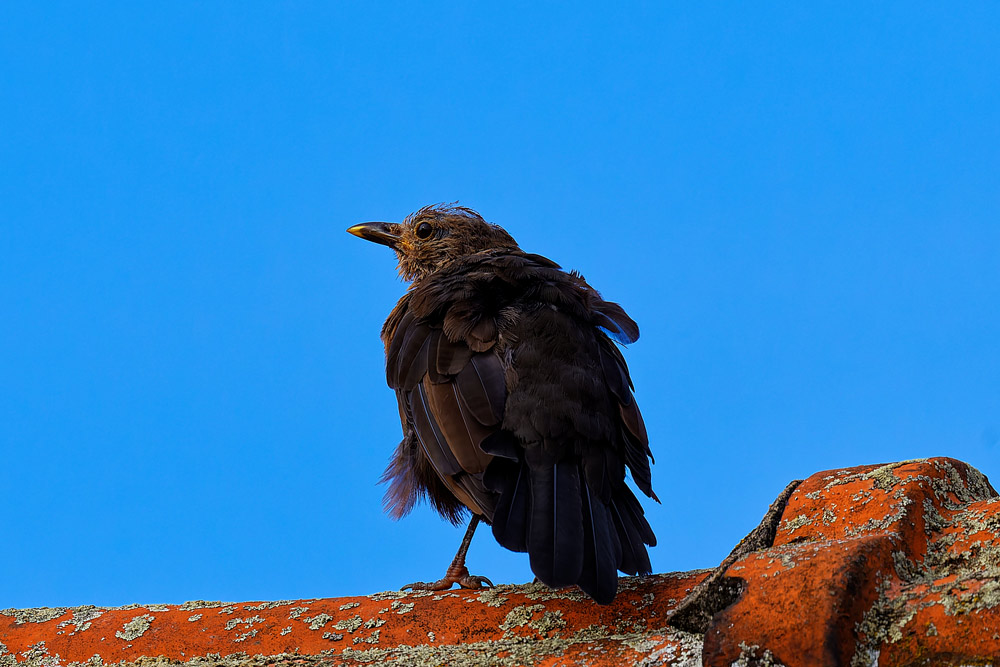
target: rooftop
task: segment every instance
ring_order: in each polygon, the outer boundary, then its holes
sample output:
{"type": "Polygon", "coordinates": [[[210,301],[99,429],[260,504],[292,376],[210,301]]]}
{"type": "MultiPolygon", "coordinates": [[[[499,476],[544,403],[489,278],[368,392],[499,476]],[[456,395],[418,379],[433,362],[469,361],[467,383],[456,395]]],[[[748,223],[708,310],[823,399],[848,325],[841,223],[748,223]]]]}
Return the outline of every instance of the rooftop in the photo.
{"type": "Polygon", "coordinates": [[[773,544],[737,559],[724,573],[741,592],[733,603],[716,611],[704,633],[685,632],[670,625],[672,610],[711,570],[623,578],[614,604],[599,607],[576,589],[553,590],[539,584],[497,587],[480,591],[386,592],[357,597],[251,602],[188,602],[183,604],[0,610],[0,665],[284,665],[289,664],[508,665],[804,665],[973,665],[1000,661],[1000,500],[986,478],[973,467],[954,459],[936,458],[818,472],[797,486],[783,509],[773,544]]]}

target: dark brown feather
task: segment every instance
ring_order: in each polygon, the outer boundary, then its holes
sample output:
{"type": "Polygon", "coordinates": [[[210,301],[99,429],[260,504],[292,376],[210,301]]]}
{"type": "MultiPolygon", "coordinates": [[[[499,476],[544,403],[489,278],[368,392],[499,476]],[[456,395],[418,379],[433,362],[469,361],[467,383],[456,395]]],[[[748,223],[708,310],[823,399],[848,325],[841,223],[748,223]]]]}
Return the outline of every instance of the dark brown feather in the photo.
{"type": "Polygon", "coordinates": [[[463,343],[450,342],[441,330],[434,330],[432,342],[429,352],[429,372],[433,382],[445,382],[450,381],[452,377],[462,371],[471,358],[472,352],[470,348],[463,343]]]}
{"type": "Polygon", "coordinates": [[[607,604],[611,603],[616,595],[618,579],[617,574],[622,565],[622,550],[618,533],[614,530],[608,506],[584,490],[583,497],[583,566],[578,585],[599,604],[607,604]]]}
{"type": "Polygon", "coordinates": [[[481,443],[493,432],[475,420],[459,399],[457,386],[453,382],[434,384],[427,379],[424,383],[423,388],[428,399],[429,410],[448,444],[449,449],[463,471],[470,473],[483,473],[492,457],[482,450],[481,443]]]}
{"type": "Polygon", "coordinates": [[[498,494],[499,498],[493,519],[493,533],[498,542],[507,549],[518,552],[526,552],[529,520],[530,494],[527,464],[522,461],[513,462],[509,460],[497,458],[493,461],[487,470],[484,480],[488,488],[498,494]]]}
{"type": "Polygon", "coordinates": [[[464,369],[456,375],[454,381],[463,404],[474,418],[483,425],[494,426],[500,423],[503,418],[506,393],[503,369],[498,358],[494,355],[474,355],[464,369]]]}
{"type": "Polygon", "coordinates": [[[584,541],[580,478],[574,463],[547,460],[541,446],[533,446],[525,450],[530,491],[529,520],[526,540],[532,570],[540,580],[552,587],[559,587],[577,583],[583,567],[583,552],[580,548],[584,541]]]}

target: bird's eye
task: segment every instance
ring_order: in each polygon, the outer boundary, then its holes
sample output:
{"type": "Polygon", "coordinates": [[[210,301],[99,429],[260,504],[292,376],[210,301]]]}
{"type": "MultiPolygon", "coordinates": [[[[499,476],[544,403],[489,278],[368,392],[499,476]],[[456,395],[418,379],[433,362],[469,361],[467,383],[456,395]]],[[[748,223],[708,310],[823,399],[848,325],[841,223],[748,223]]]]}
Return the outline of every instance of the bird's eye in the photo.
{"type": "Polygon", "coordinates": [[[426,239],[431,236],[433,231],[433,227],[429,223],[423,222],[418,225],[415,231],[416,236],[420,239],[426,239]]]}

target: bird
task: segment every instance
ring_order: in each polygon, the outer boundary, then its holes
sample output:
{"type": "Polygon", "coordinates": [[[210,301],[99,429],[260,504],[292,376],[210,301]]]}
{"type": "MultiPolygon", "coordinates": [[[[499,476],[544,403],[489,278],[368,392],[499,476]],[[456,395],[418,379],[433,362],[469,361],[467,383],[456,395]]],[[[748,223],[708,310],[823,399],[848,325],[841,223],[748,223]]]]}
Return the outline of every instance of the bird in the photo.
{"type": "Polygon", "coordinates": [[[625,360],[618,346],[637,341],[640,329],[619,304],[607,301],[576,271],[566,271],[547,257],[523,251],[508,232],[471,209],[455,204],[434,204],[408,215],[402,222],[367,222],[348,227],[347,232],[395,251],[400,277],[410,285],[382,326],[387,385],[395,391],[403,435],[380,481],[388,485],[383,505],[392,518],[403,518],[423,499],[455,526],[472,514],[461,546],[442,579],[405,585],[413,590],[441,590],[452,587],[479,588],[494,585],[487,577],[470,575],[465,560],[476,526],[485,521],[499,545],[515,552],[527,552],[535,579],[555,589],[575,585],[598,604],[611,604],[617,592],[618,572],[642,576],[652,571],[647,549],[657,542],[639,501],[626,482],[626,468],[638,490],[660,503],[651,486],[652,451],[625,360]]]}

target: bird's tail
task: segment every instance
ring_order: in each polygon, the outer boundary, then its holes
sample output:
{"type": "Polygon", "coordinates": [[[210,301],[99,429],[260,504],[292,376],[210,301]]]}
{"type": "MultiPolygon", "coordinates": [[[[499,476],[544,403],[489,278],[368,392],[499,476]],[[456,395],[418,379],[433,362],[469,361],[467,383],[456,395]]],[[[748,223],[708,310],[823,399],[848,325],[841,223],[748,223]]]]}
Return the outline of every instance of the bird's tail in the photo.
{"type": "Polygon", "coordinates": [[[496,458],[486,473],[486,484],[500,495],[492,520],[494,536],[501,545],[514,551],[529,552],[531,568],[539,580],[552,587],[577,585],[599,604],[609,604],[616,596],[619,569],[629,575],[649,573],[651,568],[646,546],[655,546],[655,538],[638,501],[624,482],[611,492],[606,500],[588,484],[582,463],[572,460],[546,461],[542,449],[528,447],[521,461],[496,458]]]}

